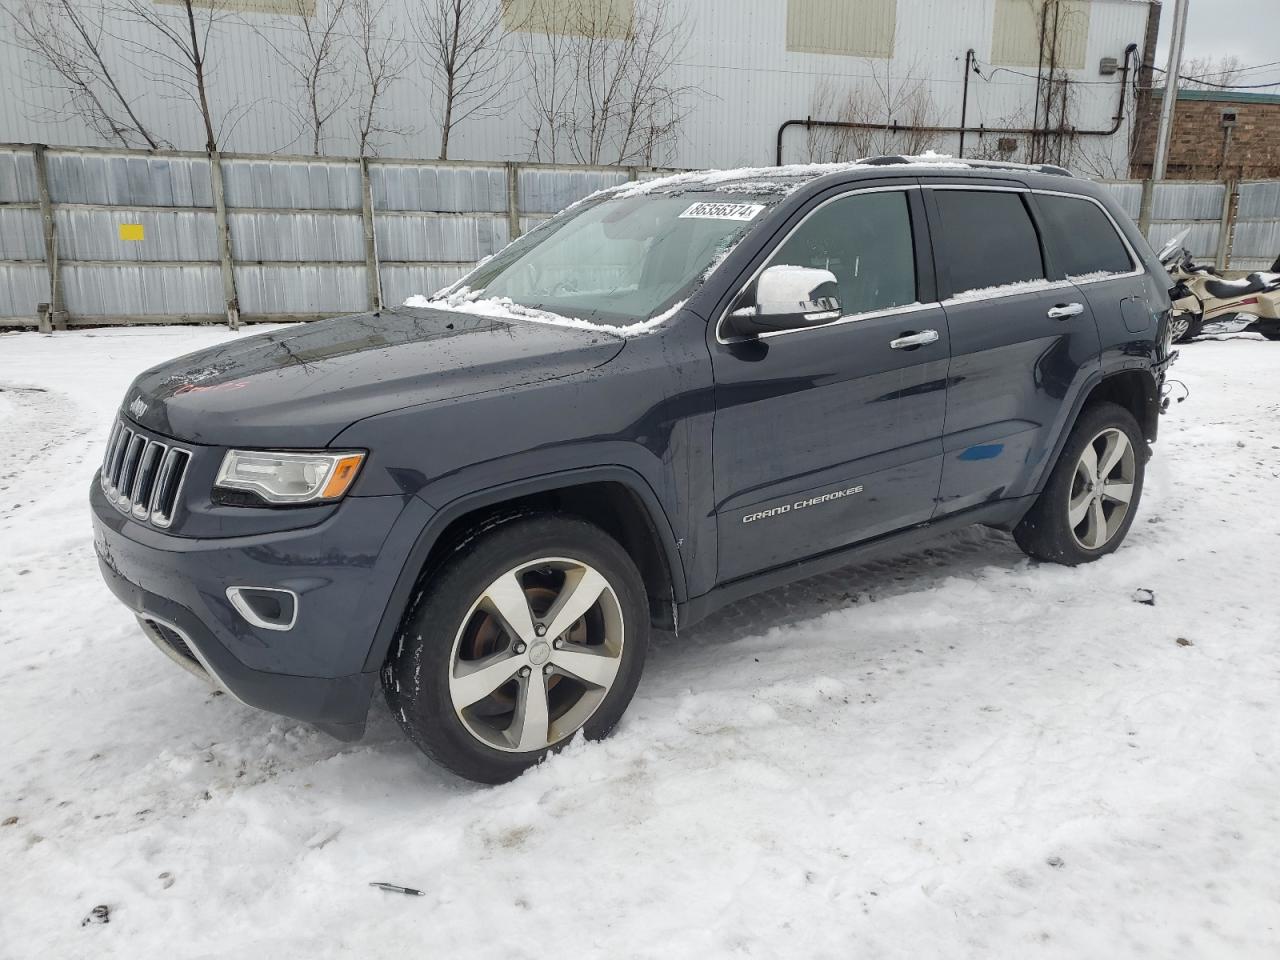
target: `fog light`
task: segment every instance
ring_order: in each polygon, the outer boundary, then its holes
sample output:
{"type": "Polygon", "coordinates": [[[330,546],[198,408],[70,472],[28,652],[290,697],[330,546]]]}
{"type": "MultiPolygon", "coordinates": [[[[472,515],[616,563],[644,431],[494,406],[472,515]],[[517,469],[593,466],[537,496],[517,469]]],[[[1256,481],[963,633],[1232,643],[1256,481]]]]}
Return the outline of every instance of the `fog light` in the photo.
{"type": "Polygon", "coordinates": [[[243,586],[227,587],[226,594],[233,607],[250,624],[263,629],[279,631],[289,631],[296,622],[300,600],[296,593],[288,589],[243,586]]]}

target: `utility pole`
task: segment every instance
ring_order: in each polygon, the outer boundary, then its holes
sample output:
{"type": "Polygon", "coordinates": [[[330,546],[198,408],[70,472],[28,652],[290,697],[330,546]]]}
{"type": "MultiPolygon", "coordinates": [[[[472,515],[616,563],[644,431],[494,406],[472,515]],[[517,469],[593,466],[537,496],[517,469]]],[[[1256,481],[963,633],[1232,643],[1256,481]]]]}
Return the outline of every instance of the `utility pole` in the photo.
{"type": "Polygon", "coordinates": [[[1175,109],[1178,93],[1180,72],[1186,33],[1186,25],[1190,0],[1176,0],[1170,51],[1153,167],[1152,179],[1158,182],[1165,178],[1175,109]]]}

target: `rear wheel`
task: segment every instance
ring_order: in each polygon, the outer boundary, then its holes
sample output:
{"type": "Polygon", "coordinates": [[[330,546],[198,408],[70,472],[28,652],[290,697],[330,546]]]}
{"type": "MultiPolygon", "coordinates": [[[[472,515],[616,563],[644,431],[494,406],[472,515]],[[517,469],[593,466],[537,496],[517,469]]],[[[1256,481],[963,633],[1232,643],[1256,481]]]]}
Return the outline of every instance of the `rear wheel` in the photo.
{"type": "Polygon", "coordinates": [[[580,729],[591,740],[608,735],[623,713],[636,688],[646,652],[649,626],[644,586],[635,565],[619,544],[597,527],[575,518],[544,516],[518,519],[469,541],[447,566],[433,574],[402,625],[399,641],[382,674],[388,703],[409,738],[434,760],[468,779],[492,783],[508,781],[569,741],[580,729]]]}
{"type": "Polygon", "coordinates": [[[1145,470],[1144,443],[1138,424],[1129,411],[1113,403],[1101,403],[1088,407],[1079,418],[1039,499],[1014,531],[1015,542],[1030,556],[1052,562],[1074,565],[1095,560],[1120,547],[1134,519],[1141,495],[1145,470]]]}

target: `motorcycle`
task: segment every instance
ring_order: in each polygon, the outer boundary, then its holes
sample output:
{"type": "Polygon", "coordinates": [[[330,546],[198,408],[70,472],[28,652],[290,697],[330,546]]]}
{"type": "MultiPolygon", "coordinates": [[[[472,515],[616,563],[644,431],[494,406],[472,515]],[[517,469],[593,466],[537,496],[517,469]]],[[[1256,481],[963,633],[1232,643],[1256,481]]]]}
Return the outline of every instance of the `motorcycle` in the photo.
{"type": "Polygon", "coordinates": [[[1240,280],[1227,280],[1211,267],[1196,265],[1186,245],[1189,228],[1171,239],[1158,254],[1174,283],[1170,291],[1174,306],[1173,341],[1180,344],[1201,335],[1246,332],[1258,332],[1268,339],[1280,341],[1280,257],[1269,272],[1252,273],[1240,280]]]}

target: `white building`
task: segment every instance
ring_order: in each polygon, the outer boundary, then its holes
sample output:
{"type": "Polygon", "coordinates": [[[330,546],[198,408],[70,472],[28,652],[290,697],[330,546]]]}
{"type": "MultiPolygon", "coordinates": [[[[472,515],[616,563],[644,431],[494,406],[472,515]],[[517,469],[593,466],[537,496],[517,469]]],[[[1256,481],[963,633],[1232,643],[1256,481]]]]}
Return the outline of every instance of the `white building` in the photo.
{"type": "MultiPolygon", "coordinates": [[[[869,126],[814,129],[792,123],[783,134],[782,157],[788,161],[930,148],[955,153],[960,135],[937,130],[877,134],[870,124],[944,128],[984,128],[965,137],[965,155],[1061,160],[1100,176],[1124,175],[1138,68],[1160,5],[1142,0],[684,0],[668,0],[669,25],[682,48],[677,64],[659,77],[660,85],[681,89],[677,134],[626,161],[685,167],[773,165],[781,126],[791,120],[844,120],[869,126]],[[1024,131],[1049,127],[1077,130],[1073,138],[1038,138],[1024,131]]],[[[202,0],[223,5],[209,39],[210,95],[222,150],[246,153],[310,153],[313,140],[298,117],[302,91],[283,62],[302,21],[284,11],[307,11],[314,27],[336,0],[202,0]]],[[[495,160],[553,159],[545,141],[538,150],[530,56],[544,66],[566,40],[564,32],[517,30],[533,16],[563,25],[568,4],[620,23],[661,0],[502,0],[499,74],[512,76],[488,115],[470,118],[452,131],[449,158],[495,160]]],[[[401,60],[402,72],[386,90],[383,131],[372,139],[382,156],[435,157],[439,152],[441,102],[429,83],[426,51],[411,26],[436,0],[388,0],[376,30],[401,60]]],[[[14,20],[0,15],[0,141],[106,145],[112,142],[69,108],[67,91],[43,61],[18,45],[14,20]]],[[[112,12],[105,19],[101,47],[119,85],[150,132],[178,149],[203,149],[205,138],[198,110],[155,78],[173,70],[153,29],[112,12]]],[[[335,156],[356,154],[360,94],[353,26],[345,19],[337,37],[346,62],[333,82],[353,89],[325,129],[321,151],[335,156]]],[[[153,9],[176,19],[186,16],[180,0],[165,0],[153,9]]],[[[616,162],[617,151],[607,146],[597,152],[600,162],[616,162]]],[[[561,141],[554,160],[576,159],[561,141]]],[[[92,11],[100,0],[68,0],[92,11]]],[[[57,9],[51,0],[36,0],[35,6],[57,9]]],[[[669,103],[661,103],[656,113],[669,116],[669,103]]]]}

